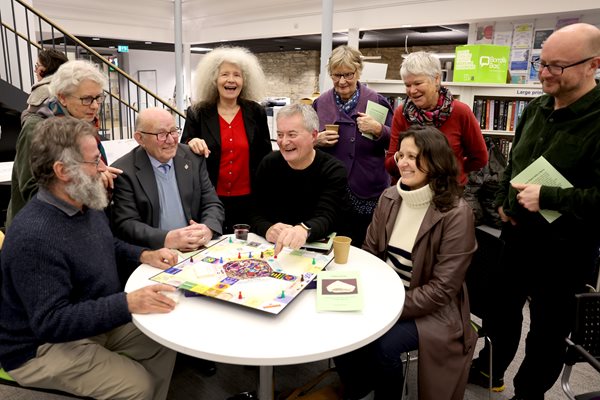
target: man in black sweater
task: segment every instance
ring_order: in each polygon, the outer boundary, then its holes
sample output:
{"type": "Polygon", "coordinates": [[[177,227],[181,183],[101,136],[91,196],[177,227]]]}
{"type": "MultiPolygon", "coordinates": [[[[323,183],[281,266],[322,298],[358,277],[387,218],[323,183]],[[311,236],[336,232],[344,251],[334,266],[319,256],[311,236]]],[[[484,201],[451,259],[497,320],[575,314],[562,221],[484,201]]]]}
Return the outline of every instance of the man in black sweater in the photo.
{"type": "Polygon", "coordinates": [[[153,285],[128,293],[120,291],[116,260],[146,263],[163,269],[175,264],[176,255],[167,249],[151,251],[114,239],[103,211],[109,201],[100,176],[106,169],[96,143],[94,129],[89,123],[69,117],[47,119],[39,124],[31,146],[31,169],[39,187],[38,193],[17,215],[7,233],[1,254],[0,309],[0,364],[20,385],[55,389],[86,397],[118,399],[166,399],[176,353],[154,342],[138,330],[131,322],[131,313],[167,313],[175,307],[175,302],[162,293],[175,290],[168,285],[153,285]]]}
{"type": "Polygon", "coordinates": [[[254,189],[256,209],[251,222],[253,231],[276,244],[275,251],[276,255],[284,246],[296,249],[302,246],[307,242],[321,239],[333,232],[342,233],[346,230],[344,219],[348,212],[347,173],[343,164],[331,155],[314,148],[319,126],[318,116],[312,107],[302,104],[294,104],[281,108],[277,115],[277,141],[280,151],[267,155],[258,167],[254,189]]]}

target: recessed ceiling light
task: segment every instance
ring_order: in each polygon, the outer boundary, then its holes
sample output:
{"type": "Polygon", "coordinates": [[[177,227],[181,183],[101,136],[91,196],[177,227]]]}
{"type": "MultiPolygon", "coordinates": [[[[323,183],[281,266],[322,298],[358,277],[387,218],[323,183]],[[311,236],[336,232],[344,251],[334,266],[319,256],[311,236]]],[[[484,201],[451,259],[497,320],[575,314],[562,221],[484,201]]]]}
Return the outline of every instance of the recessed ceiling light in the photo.
{"type": "Polygon", "coordinates": [[[295,50],[301,50],[301,47],[295,47],[295,50]]]}
{"type": "Polygon", "coordinates": [[[114,46],[110,46],[107,48],[113,49],[116,47],[114,46]]]}
{"type": "Polygon", "coordinates": [[[99,41],[101,39],[97,37],[93,37],[92,40],[97,41],[99,41]]]}
{"type": "Polygon", "coordinates": [[[152,42],[150,41],[146,41],[143,43],[150,45],[148,44],[152,44],[152,42]]]}
{"type": "Polygon", "coordinates": [[[191,51],[202,52],[207,52],[212,50],[212,48],[198,47],[191,47],[190,49],[191,51]]]}

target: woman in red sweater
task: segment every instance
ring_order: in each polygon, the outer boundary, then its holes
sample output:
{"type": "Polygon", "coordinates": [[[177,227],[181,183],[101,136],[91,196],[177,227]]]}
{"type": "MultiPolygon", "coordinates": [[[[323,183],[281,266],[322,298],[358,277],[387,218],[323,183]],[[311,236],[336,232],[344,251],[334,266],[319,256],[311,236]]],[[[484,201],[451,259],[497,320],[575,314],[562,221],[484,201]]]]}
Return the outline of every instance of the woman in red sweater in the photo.
{"type": "Polygon", "coordinates": [[[441,85],[441,70],[440,61],[428,52],[416,52],[408,55],[402,64],[400,73],[406,87],[407,97],[403,104],[395,110],[392,125],[390,143],[386,156],[385,165],[387,170],[395,181],[399,178],[397,163],[394,157],[399,148],[399,135],[413,125],[432,125],[439,129],[447,138],[457,159],[459,167],[459,185],[464,186],[467,182],[467,174],[472,171],[476,171],[485,166],[488,160],[488,155],[484,139],[477,120],[469,107],[465,104],[453,98],[449,90],[441,85]]]}

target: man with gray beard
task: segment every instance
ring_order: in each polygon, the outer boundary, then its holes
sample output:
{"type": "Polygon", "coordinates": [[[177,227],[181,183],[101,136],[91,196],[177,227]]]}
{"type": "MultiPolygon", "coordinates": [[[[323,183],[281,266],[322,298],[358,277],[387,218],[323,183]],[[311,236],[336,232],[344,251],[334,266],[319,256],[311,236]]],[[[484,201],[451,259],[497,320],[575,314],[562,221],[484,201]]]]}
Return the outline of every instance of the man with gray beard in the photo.
{"type": "Polygon", "coordinates": [[[69,117],[47,119],[39,124],[31,146],[31,169],[40,189],[15,218],[2,247],[0,273],[0,364],[20,385],[60,390],[84,397],[119,399],[166,399],[176,354],[148,338],[131,323],[131,313],[168,313],[175,307],[175,302],[163,293],[175,290],[168,285],[156,284],[128,293],[120,291],[116,260],[143,263],[164,269],[176,264],[176,254],[164,248],[153,251],[127,244],[113,237],[103,210],[108,202],[101,176],[106,169],[96,142],[94,129],[89,123],[69,117]]]}

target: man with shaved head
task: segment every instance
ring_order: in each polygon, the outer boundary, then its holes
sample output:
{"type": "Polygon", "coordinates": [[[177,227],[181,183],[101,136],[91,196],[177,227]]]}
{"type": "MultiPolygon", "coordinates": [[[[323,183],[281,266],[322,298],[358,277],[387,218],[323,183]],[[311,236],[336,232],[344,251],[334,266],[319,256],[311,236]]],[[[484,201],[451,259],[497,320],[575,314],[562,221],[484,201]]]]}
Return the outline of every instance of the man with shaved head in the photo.
{"type": "MultiPolygon", "coordinates": [[[[566,347],[564,339],[568,336],[574,315],[574,294],[585,291],[585,284],[591,281],[600,243],[600,93],[600,88],[595,80],[595,74],[600,64],[600,29],[588,24],[580,23],[567,26],[555,32],[545,41],[539,62],[532,62],[532,68],[537,70],[545,94],[531,101],[525,110],[517,126],[509,161],[495,201],[504,224],[501,237],[505,244],[498,271],[492,276],[490,311],[484,322],[493,342],[493,385],[496,390],[503,390],[503,375],[514,356],[520,341],[523,308],[528,297],[531,323],[526,342],[525,357],[514,379],[515,399],[543,399],[546,391],[552,387],[562,369],[566,347]],[[542,156],[573,185],[569,188],[562,188],[551,184],[511,183],[512,179],[542,156]],[[540,214],[539,210],[552,210],[561,214],[551,223],[540,214]]],[[[484,349],[473,363],[469,381],[487,385],[488,350],[484,349]]]]}
{"type": "Polygon", "coordinates": [[[112,217],[114,233],[120,238],[131,243],[154,248],[166,247],[186,251],[196,250],[214,237],[222,235],[222,225],[224,218],[224,209],[208,176],[204,157],[200,157],[191,152],[187,145],[179,144],[180,129],[176,127],[174,118],[166,109],[151,108],[141,111],[136,121],[134,137],[140,145],[113,164],[123,170],[122,180],[115,187],[113,195],[112,217]]]}

